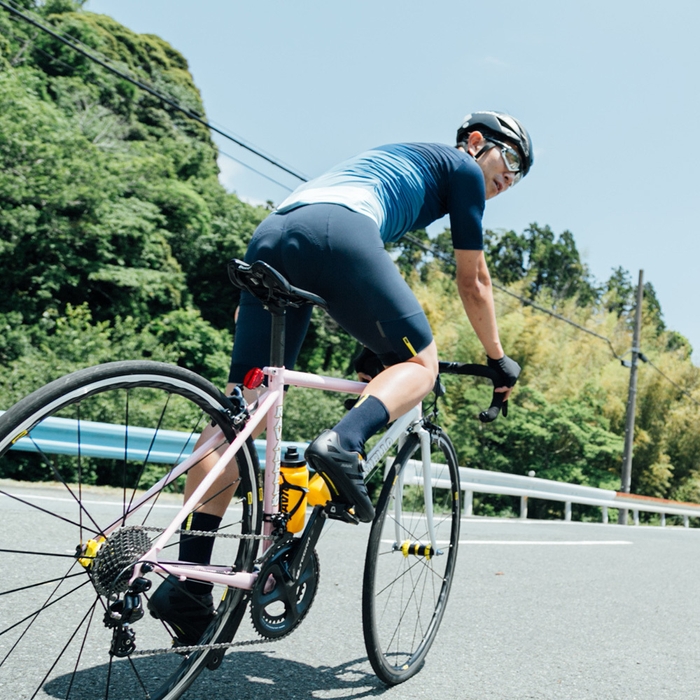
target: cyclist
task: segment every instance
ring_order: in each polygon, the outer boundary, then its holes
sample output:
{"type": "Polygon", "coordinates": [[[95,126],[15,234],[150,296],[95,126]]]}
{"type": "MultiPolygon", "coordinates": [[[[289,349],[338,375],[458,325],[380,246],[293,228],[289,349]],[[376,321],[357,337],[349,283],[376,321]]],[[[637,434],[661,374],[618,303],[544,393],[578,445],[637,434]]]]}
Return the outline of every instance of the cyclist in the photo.
{"type": "MultiPolygon", "coordinates": [[[[489,273],[483,252],[482,219],[485,202],[510,188],[529,172],[534,159],[531,138],[518,120],[506,114],[486,111],[469,114],[458,129],[456,147],[431,143],[390,144],[362,153],[299,187],[256,229],[245,257],[247,262],[263,260],[282,273],[294,285],[324,297],[331,317],[369,350],[361,355],[358,368],[369,382],[360,399],[335,427],[319,435],[306,450],[307,461],[325,479],[334,500],[349,505],[359,521],[369,522],[375,513],[363,479],[362,464],[365,440],[417,404],[433,389],[438,370],[438,353],[425,313],[383,246],[449,213],[456,264],[456,281],[464,309],[487,355],[487,363],[498,371],[503,381],[498,390],[509,396],[521,367],[504,353],[500,342],[489,273]],[[374,376],[369,369],[373,354],[385,369],[374,376]]],[[[168,578],[149,601],[150,613],[172,624],[181,642],[195,644],[214,613],[210,584],[191,581],[181,582],[168,578]]],[[[269,365],[270,317],[259,301],[242,292],[227,390],[240,383],[249,369],[269,365]]],[[[217,495],[193,512],[184,529],[215,531],[234,491],[232,465],[208,493],[217,495]]],[[[288,310],[285,367],[293,368],[309,324],[311,307],[288,310]]],[[[180,543],[180,560],[209,564],[214,538],[184,534],[180,543]]],[[[202,464],[188,472],[186,498],[208,471],[209,464],[202,464]]]]}

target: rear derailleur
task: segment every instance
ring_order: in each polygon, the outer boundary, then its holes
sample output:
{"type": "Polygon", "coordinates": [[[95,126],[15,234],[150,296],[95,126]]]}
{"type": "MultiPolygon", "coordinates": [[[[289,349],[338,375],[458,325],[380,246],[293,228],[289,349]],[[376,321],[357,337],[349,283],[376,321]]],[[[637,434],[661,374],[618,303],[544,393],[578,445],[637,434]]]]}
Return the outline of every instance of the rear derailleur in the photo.
{"type": "Polygon", "coordinates": [[[137,578],[132,585],[125,593],[122,599],[117,600],[109,605],[103,619],[105,626],[113,629],[112,641],[109,654],[120,658],[129,656],[135,649],[135,632],[130,625],[145,616],[141,598],[141,594],[149,590],[152,584],[150,580],[143,578],[137,578]]]}

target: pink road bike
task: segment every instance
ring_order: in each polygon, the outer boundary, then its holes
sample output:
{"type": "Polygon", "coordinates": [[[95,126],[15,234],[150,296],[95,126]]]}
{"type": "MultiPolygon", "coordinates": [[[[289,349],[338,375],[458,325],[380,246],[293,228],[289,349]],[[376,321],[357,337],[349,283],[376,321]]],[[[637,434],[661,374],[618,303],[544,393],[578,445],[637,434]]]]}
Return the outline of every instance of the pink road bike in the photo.
{"type": "MultiPolygon", "coordinates": [[[[2,521],[0,605],[0,685],[8,697],[109,698],[173,700],[181,696],[204,668],[218,668],[247,610],[261,637],[275,639],[292,632],[307,614],[318,588],[319,564],[315,546],[327,520],[356,521],[350,509],[332,501],[312,507],[303,531],[294,535],[287,528],[288,514],[280,512],[279,474],[285,385],[360,395],[363,383],[287,370],[282,366],[285,308],[308,303],[325,306],[321,298],[295,288],[265,263],[229,262],[231,281],[260,298],[272,314],[272,363],[262,371],[267,383],[258,399],[248,406],[239,388],[229,398],[203,378],[183,368],[147,361],[113,362],[81,370],[50,383],[17,403],[0,418],[0,473],[36,480],[31,484],[6,479],[0,482],[0,517],[2,521]],[[213,583],[218,612],[197,645],[177,646],[171,628],[145,613],[149,594],[168,575],[213,583]],[[215,562],[202,567],[174,559],[182,523],[228,464],[235,464],[235,495],[218,532],[198,534],[216,537],[215,562]],[[214,454],[219,460],[187,502],[181,504],[182,483],[189,469],[214,454]],[[268,432],[263,474],[251,435],[263,424],[268,432]],[[214,437],[192,449],[206,424],[214,426],[214,437]],[[94,483],[120,486],[96,489],[94,483]]],[[[459,472],[453,444],[436,422],[439,381],[434,404],[425,416],[420,405],[393,423],[367,455],[367,475],[382,470],[364,565],[362,616],[367,655],[379,679],[393,686],[420,671],[442,619],[455,570],[461,515],[459,472]]],[[[441,362],[441,371],[495,377],[483,366],[441,362]]],[[[479,417],[486,422],[497,417],[501,395],[495,394],[491,407],[479,417]]]]}

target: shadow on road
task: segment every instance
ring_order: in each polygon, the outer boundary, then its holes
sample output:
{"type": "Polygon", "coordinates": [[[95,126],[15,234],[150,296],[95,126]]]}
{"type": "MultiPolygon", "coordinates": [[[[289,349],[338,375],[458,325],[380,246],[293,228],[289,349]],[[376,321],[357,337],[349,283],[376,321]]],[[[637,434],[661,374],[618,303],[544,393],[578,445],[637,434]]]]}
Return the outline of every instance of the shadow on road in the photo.
{"type": "MultiPolygon", "coordinates": [[[[371,671],[366,658],[357,659],[335,666],[314,666],[281,658],[273,651],[234,651],[226,655],[220,668],[215,671],[204,670],[183,696],[183,700],[247,700],[307,700],[311,698],[367,698],[381,695],[387,690],[371,671]]],[[[130,660],[126,659],[113,664],[108,696],[110,700],[136,700],[145,695],[135,682],[130,660]]],[[[95,678],[105,678],[107,670],[106,665],[79,672],[74,679],[69,697],[73,700],[93,700],[107,696],[95,687],[95,678]]],[[[163,674],[162,656],[134,660],[133,665],[141,676],[152,680],[163,674]]],[[[53,680],[43,688],[49,697],[65,698],[70,682],[70,676],[66,675],[53,680]]]]}

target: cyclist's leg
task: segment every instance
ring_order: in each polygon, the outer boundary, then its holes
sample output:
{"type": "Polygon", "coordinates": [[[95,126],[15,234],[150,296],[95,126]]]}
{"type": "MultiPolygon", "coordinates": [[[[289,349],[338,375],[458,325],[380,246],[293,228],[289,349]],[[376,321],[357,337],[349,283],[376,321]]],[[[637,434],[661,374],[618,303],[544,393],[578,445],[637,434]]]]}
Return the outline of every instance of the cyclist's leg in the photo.
{"type": "MultiPolygon", "coordinates": [[[[241,295],[236,322],[235,337],[226,394],[230,395],[236,385],[242,383],[248,369],[270,365],[271,316],[259,301],[244,290],[241,295]]],[[[286,215],[272,214],[259,225],[251,240],[245,256],[247,262],[263,260],[284,274],[288,274],[285,258],[285,247],[301,245],[289,230],[294,224],[286,215]]],[[[311,306],[298,309],[288,309],[287,314],[285,345],[285,366],[290,368],[294,366],[310,321],[311,306]]],[[[224,513],[233,494],[233,489],[225,486],[235,481],[235,465],[230,465],[203,498],[197,510],[204,513],[219,516],[224,513]]],[[[210,459],[189,472],[185,492],[185,498],[192,493],[216,462],[217,455],[213,455],[210,459]]],[[[206,429],[199,440],[203,441],[209,436],[206,429]]],[[[265,429],[262,425],[255,437],[265,429]]]]}
{"type": "MultiPolygon", "coordinates": [[[[236,384],[240,384],[249,369],[269,365],[270,357],[270,315],[260,302],[247,292],[242,292],[236,324],[236,333],[226,394],[230,395],[236,384]]],[[[189,530],[216,530],[216,519],[223,516],[235,491],[237,475],[235,462],[232,462],[204,495],[193,516],[189,530]]],[[[264,260],[281,271],[286,270],[280,255],[288,221],[282,216],[271,215],[258,228],[245,255],[247,261],[264,260]]],[[[286,367],[293,367],[309,323],[311,307],[289,309],[287,313],[287,324],[285,363],[286,367]]],[[[180,559],[206,565],[211,559],[213,539],[208,536],[182,536],[179,553],[180,559]]],[[[185,500],[189,497],[217,462],[221,454],[213,453],[188,473],[185,489],[185,500]]],[[[210,437],[212,429],[207,426],[200,437],[197,446],[203,443],[210,437]]],[[[188,584],[198,590],[190,592],[204,593],[202,584],[188,584]]],[[[264,430],[263,425],[254,437],[264,430]]]]}
{"type": "Polygon", "coordinates": [[[333,430],[320,436],[307,450],[308,461],[327,479],[332,493],[343,501],[354,503],[359,519],[370,520],[374,513],[362,479],[361,456],[365,440],[386,424],[417,404],[433,388],[437,370],[437,353],[428,322],[420,305],[384,248],[378,228],[371,218],[336,205],[314,205],[306,215],[309,220],[313,217],[316,247],[309,250],[319,258],[313,259],[296,260],[293,283],[320,294],[328,302],[330,314],[343,328],[393,366],[391,371],[370,383],[365,393],[367,398],[356,405],[333,430]]]}
{"type": "Polygon", "coordinates": [[[329,302],[329,313],[347,331],[364,345],[372,349],[391,370],[383,372],[370,383],[364,393],[376,396],[385,404],[393,420],[414,406],[432,390],[438,369],[437,351],[429,324],[421,306],[386,250],[376,225],[369,217],[332,205],[328,228],[328,252],[324,260],[325,277],[320,281],[318,292],[329,302]]]}
{"type": "Polygon", "coordinates": [[[364,394],[374,396],[383,402],[389,413],[391,422],[418,404],[433,389],[438,370],[438,356],[436,343],[432,341],[428,347],[411,358],[388,367],[369,382],[364,394]]]}

